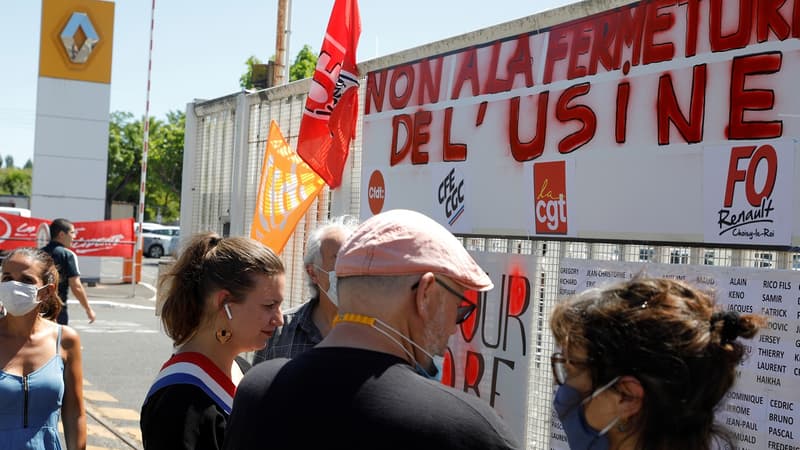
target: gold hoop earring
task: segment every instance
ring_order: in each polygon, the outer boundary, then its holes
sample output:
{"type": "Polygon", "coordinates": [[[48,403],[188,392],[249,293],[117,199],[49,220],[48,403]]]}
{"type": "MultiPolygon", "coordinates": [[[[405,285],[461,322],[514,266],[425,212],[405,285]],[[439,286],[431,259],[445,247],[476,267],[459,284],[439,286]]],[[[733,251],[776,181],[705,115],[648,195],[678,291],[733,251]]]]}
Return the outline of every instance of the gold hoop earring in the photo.
{"type": "Polygon", "coordinates": [[[216,330],[215,336],[216,340],[221,344],[225,344],[230,341],[232,337],[232,333],[230,330],[223,328],[216,330]]]}

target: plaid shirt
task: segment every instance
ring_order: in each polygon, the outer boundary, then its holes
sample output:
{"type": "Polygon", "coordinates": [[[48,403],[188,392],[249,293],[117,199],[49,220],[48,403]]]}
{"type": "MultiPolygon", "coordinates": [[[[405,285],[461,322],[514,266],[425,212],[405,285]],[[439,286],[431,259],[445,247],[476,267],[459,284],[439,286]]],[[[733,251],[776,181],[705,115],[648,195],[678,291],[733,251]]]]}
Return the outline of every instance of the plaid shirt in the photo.
{"type": "Polygon", "coordinates": [[[284,315],[284,325],[276,329],[275,333],[268,343],[267,347],[256,352],[253,359],[253,364],[279,357],[292,358],[308,350],[320,342],[324,338],[312,319],[312,312],[319,302],[319,297],[312,299],[298,307],[288,310],[284,315]]]}

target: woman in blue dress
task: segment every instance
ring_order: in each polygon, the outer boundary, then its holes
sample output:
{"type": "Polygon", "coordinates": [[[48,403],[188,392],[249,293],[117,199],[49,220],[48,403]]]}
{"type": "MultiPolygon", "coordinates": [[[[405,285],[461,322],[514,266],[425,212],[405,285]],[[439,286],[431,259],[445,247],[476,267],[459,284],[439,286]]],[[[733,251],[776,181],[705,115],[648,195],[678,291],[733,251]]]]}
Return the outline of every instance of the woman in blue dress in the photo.
{"type": "Polygon", "coordinates": [[[3,262],[0,283],[0,393],[0,449],[61,450],[58,432],[59,413],[62,419],[67,450],[81,450],[86,448],[86,416],[83,402],[82,381],[81,346],[79,336],[74,329],[54,323],[62,305],[57,295],[58,273],[51,257],[40,250],[31,248],[20,248],[12,251],[3,262]]]}

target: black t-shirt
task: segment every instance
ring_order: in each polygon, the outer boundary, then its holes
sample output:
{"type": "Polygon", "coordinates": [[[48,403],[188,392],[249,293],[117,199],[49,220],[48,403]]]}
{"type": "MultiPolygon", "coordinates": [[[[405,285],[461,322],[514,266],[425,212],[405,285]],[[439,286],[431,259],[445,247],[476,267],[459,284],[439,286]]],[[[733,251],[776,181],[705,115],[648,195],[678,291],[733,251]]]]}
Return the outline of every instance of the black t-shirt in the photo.
{"type": "Polygon", "coordinates": [[[415,373],[405,361],[393,355],[361,349],[334,347],[316,347],[290,360],[277,359],[258,364],[244,377],[237,390],[223,448],[229,450],[272,448],[320,449],[325,448],[371,449],[510,449],[521,448],[513,434],[489,405],[483,400],[448,387],[415,373]]]}
{"type": "Polygon", "coordinates": [[[41,249],[52,257],[59,273],[58,295],[63,303],[67,302],[69,279],[76,276],[80,276],[76,255],[71,251],[58,242],[54,241],[50,241],[46,246],[41,249]]]}
{"type": "MultiPolygon", "coordinates": [[[[150,396],[143,405],[140,416],[140,426],[145,450],[219,450],[223,442],[228,416],[222,408],[198,386],[187,384],[175,384],[164,387],[150,396]]],[[[251,366],[245,359],[237,357],[236,361],[242,371],[246,372],[251,366]]]]}

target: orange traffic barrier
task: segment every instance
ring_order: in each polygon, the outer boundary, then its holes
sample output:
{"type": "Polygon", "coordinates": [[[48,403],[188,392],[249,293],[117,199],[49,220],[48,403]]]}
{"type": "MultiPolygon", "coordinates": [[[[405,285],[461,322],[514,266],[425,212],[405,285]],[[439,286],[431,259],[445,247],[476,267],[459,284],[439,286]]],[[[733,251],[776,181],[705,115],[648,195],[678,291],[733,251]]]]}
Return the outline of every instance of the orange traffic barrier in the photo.
{"type": "MultiPolygon", "coordinates": [[[[133,258],[125,258],[123,261],[123,283],[132,283],[133,265],[133,258]]],[[[140,248],[136,255],[136,277],[135,282],[137,283],[142,280],[142,264],[143,252],[140,248]]]]}

